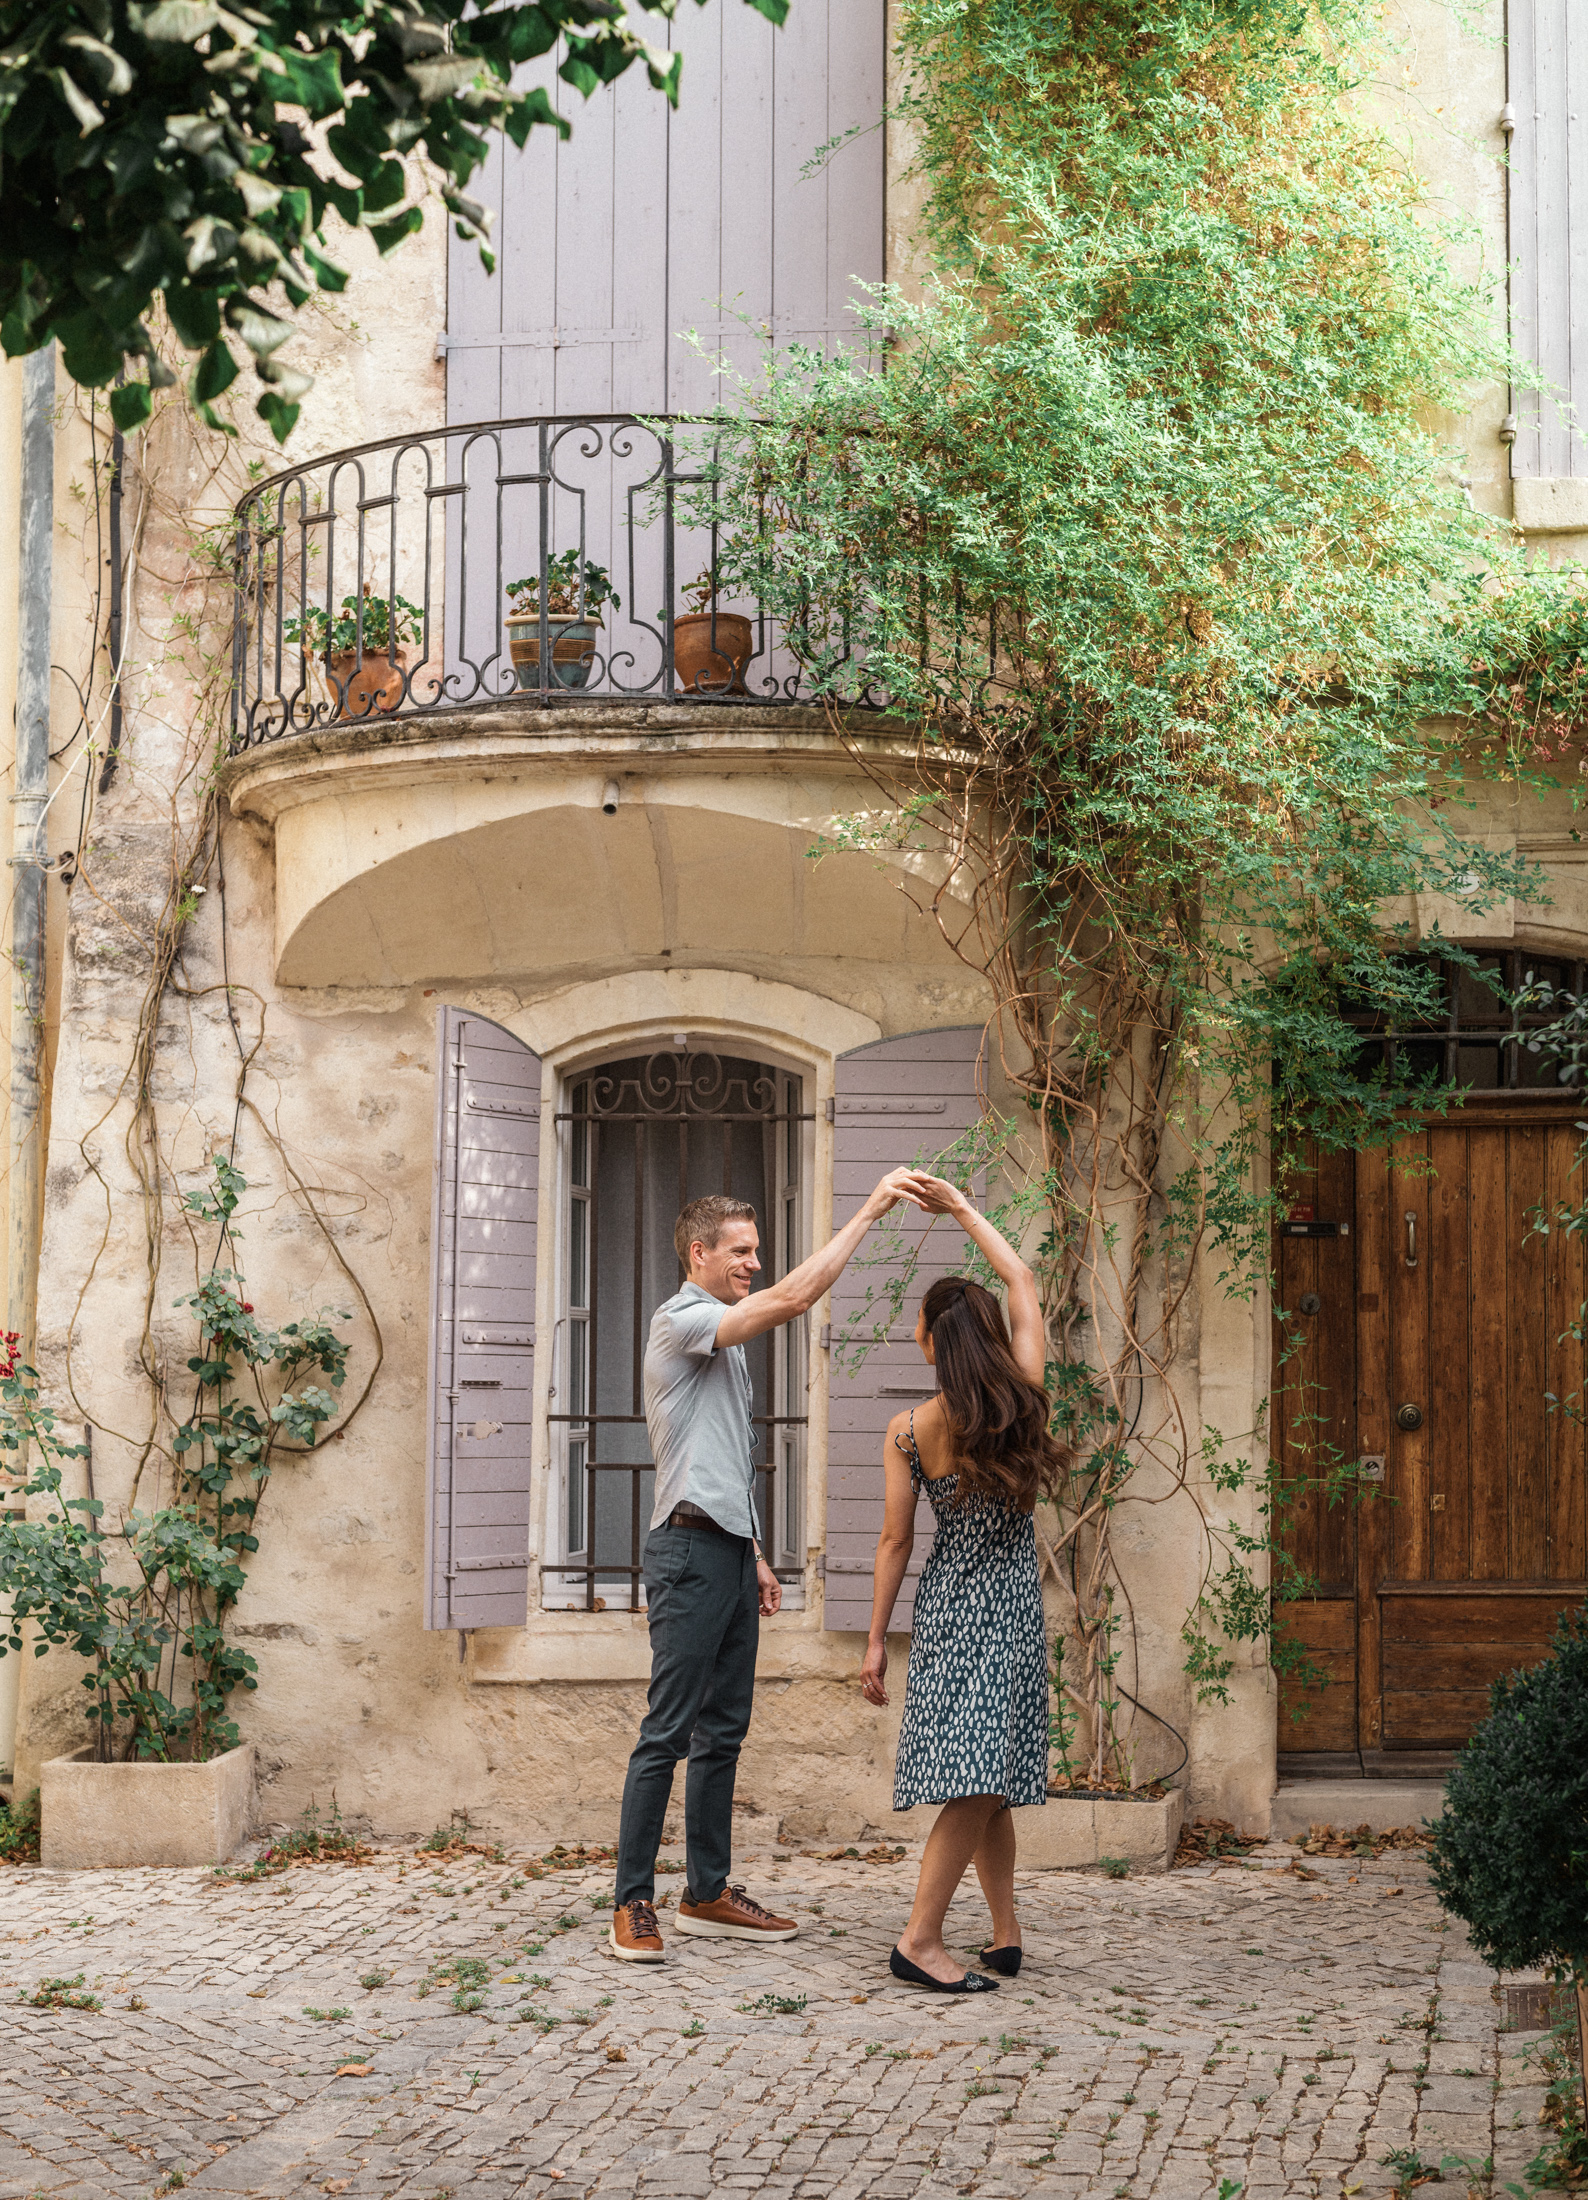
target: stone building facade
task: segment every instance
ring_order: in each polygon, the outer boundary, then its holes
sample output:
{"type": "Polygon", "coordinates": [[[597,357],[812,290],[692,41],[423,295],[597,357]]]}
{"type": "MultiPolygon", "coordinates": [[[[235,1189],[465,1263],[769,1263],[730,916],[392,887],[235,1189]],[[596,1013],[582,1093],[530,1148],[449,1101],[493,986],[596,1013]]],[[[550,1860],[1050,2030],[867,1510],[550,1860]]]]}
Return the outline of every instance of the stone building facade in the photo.
{"type": "MultiPolygon", "coordinates": [[[[852,280],[911,276],[907,150],[881,121],[887,32],[881,0],[796,0],[784,33],[718,0],[674,34],[692,41],[678,119],[629,79],[575,116],[572,144],[495,157],[500,271],[492,283],[437,216],[387,264],[358,257],[344,298],[308,312],[294,354],[317,378],[285,460],[250,440],[225,451],[169,411],[122,468],[125,653],[119,752],[108,758],[105,418],[62,385],[56,475],[54,655],[83,692],[57,684],[50,885],[48,1176],[39,1271],[38,1362],[65,1417],[92,1426],[94,1486],[113,1506],[157,1487],[152,1364],[177,1391],[192,1330],[175,1305],[205,1254],[180,1203],[235,1137],[249,1293],[276,1319],[334,1304],[353,1315],[346,1429],[275,1475],[234,1633],[260,1665],[240,1719],[260,1753],[267,1818],[290,1820],[314,1797],[389,1832],[425,1830],[457,1809],[503,1833],[609,1838],[649,1665],[632,1522],[649,1505],[632,1383],[635,1331],[667,1288],[671,1202],[721,1176],[756,1196],[772,1258],[786,1264],[820,1241],[890,1142],[907,1160],[997,1083],[979,1041],[990,999],[932,916],[921,858],[812,850],[838,819],[865,806],[898,738],[883,720],[841,732],[786,693],[664,692],[645,653],[664,533],[661,442],[607,417],[688,412],[717,387],[685,328],[748,370],[758,322],[778,341],[838,342],[853,324],[852,280]],[[532,682],[515,690],[498,625],[512,557],[533,561],[543,512],[554,553],[576,547],[616,583],[582,691],[540,692],[540,631],[523,630],[532,682]],[[400,707],[341,708],[278,624],[282,611],[366,590],[417,606],[400,707]],[[173,901],[194,887],[170,984],[153,998],[152,961],[173,901]],[[232,504],[250,495],[238,656],[231,655],[232,504]],[[549,452],[538,428],[475,430],[550,415],[600,420],[549,452]],[[844,138],[819,178],[801,173],[818,145],[844,138]]],[[[888,1827],[895,1716],[869,1710],[857,1687],[880,1421],[920,1387],[904,1346],[835,1370],[830,1333],[852,1300],[822,1310],[758,1369],[769,1519],[789,1600],[765,1630],[741,1805],[793,1834],[847,1839],[888,1827]]],[[[1170,1508],[1143,1512],[1120,1549],[1137,1612],[1138,1773],[1179,1778],[1193,1808],[1263,1824],[1285,1735],[1267,1664],[1242,1656],[1226,1704],[1197,1705],[1183,1671],[1179,1621],[1197,1592],[1195,1542],[1170,1508]]],[[[1544,0],[1464,23],[1431,0],[1403,0],[1392,27],[1410,57],[1385,112],[1495,261],[1507,255],[1506,108],[1518,109],[1521,26],[1565,39],[1544,0]]],[[[1462,924],[1432,904],[1417,915],[1503,954],[1588,959],[1582,857],[1564,799],[1477,811],[1472,830],[1538,857],[1554,899],[1462,924]]],[[[1173,1373],[1179,1411],[1258,1450],[1274,1352],[1266,1303],[1227,1298],[1209,1265],[1173,1373]]],[[[1536,531],[1541,554],[1581,553],[1588,527],[1574,456],[1508,431],[1509,395],[1491,390],[1456,424],[1477,502],[1536,531]]],[[[0,1744],[21,1787],[84,1734],[76,1665],[55,1656],[0,1665],[0,1744]]],[[[1383,1585],[1342,1573],[1318,1645],[1338,1659],[1383,1585]]],[[[20,369],[1,374],[0,506],[16,509],[20,369]]],[[[1475,1100],[1487,1135],[1530,1137],[1547,1102],[1475,1100]]],[[[1382,1748],[1355,1711],[1309,1751],[1341,1762],[1382,1748]]],[[[1525,1579],[1569,1584],[1574,1471],[1563,1463],[1561,1547],[1525,1579]]],[[[0,680],[15,659],[14,605],[0,590],[0,680]]],[[[673,585],[705,554],[679,521],[673,585]]]]}

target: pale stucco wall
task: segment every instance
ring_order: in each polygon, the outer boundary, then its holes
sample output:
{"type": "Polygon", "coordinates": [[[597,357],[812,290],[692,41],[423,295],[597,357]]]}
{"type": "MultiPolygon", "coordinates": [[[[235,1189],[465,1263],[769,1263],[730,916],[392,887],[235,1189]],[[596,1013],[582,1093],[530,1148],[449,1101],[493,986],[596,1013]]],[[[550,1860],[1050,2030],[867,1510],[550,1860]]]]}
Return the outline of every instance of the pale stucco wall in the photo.
{"type": "MultiPolygon", "coordinates": [[[[195,1246],[177,1209],[233,1123],[239,1056],[255,1043],[237,1155],[249,1182],[243,1248],[253,1300],[273,1318],[354,1300],[344,1262],[370,1301],[354,1323],[353,1395],[383,1354],[367,1403],[319,1454],[283,1465],[269,1493],[237,1633],[260,1662],[260,1688],[239,1710],[260,1755],[267,1815],[287,1820],[314,1794],[393,1832],[425,1829],[459,1807],[502,1832],[609,1836],[647,1668],[641,1620],[535,1612],[530,1628],[458,1640],[420,1626],[434,1011],[444,998],[504,1021],[559,1065],[601,1045],[675,1031],[764,1043],[829,1091],[833,1053],[882,1033],[980,1019],[985,993],[901,892],[930,871],[805,853],[823,823],[865,798],[864,783],[822,727],[801,722],[711,724],[609,712],[574,738],[525,716],[386,744],[334,735],[226,774],[224,954],[219,875],[201,901],[160,1026],[153,1076],[170,1185],[152,1335],[179,1375],[190,1333],[170,1302],[193,1282],[195,1246]],[[605,818],[599,789],[616,772],[624,801],[605,818]]],[[[147,1281],[143,1211],[127,1165],[124,1075],[144,994],[148,935],[167,885],[172,823],[195,803],[193,681],[164,661],[172,611],[157,578],[182,556],[181,513],[219,514],[248,462],[278,463],[247,421],[242,449],[216,479],[170,428],[149,455],[169,494],[146,531],[125,767],[93,815],[86,877],[51,905],[68,923],[40,1309],[51,1396],[95,1419],[95,1487],[114,1504],[126,1498],[149,1425],[149,1394],[135,1354],[147,1281]]],[[[740,1801],[798,1834],[850,1836],[888,1816],[895,1711],[879,1719],[857,1696],[858,1639],[822,1635],[814,1571],[805,1604],[765,1630],[759,1711],[745,1755],[740,1801]]],[[[386,266],[362,256],[345,300],[312,316],[295,352],[319,377],[292,445],[294,459],[443,418],[445,389],[433,342],[445,319],[445,232],[435,219],[386,266]]],[[[1242,1653],[1226,1707],[1192,1705],[1178,1632],[1200,1565],[1179,1499],[1124,1520],[1118,1543],[1141,1659],[1127,1685],[1188,1740],[1191,1807],[1262,1824],[1273,1779],[1274,1695],[1262,1662],[1242,1653]]],[[[1459,34],[1435,0],[1396,11],[1415,64],[1381,94],[1413,134],[1419,160],[1481,219],[1484,251],[1502,254],[1495,49],[1459,34]]],[[[1269,1356],[1267,1307],[1225,1297],[1207,1260],[1183,1323],[1172,1384],[1144,1400],[1144,1425],[1162,1438],[1212,1425],[1259,1458],[1269,1356]]],[[[1473,829],[1536,848],[1551,867],[1555,901],[1493,917],[1493,937],[1588,948],[1588,899],[1564,801],[1527,798],[1481,808],[1473,829]]],[[[28,1662],[20,1775],[80,1739],[84,1706],[72,1661],[28,1662]]],[[[1492,392],[1460,423],[1478,500],[1503,513],[1508,490],[1492,392]]],[[[58,655],[82,665],[89,536],[67,530],[58,655]]],[[[890,139],[889,270],[907,280],[912,200],[890,139]]],[[[1168,1771],[1180,1752],[1166,1731],[1142,1722],[1140,1771],[1168,1771]]],[[[536,1534],[551,1503],[541,1371],[536,1534]]],[[[813,1477],[808,1534],[821,1545],[820,1477],[813,1477]]],[[[1144,1472],[1145,1494],[1167,1494],[1166,1466],[1144,1472]]],[[[819,1124],[816,1222],[825,1214],[819,1124]]]]}

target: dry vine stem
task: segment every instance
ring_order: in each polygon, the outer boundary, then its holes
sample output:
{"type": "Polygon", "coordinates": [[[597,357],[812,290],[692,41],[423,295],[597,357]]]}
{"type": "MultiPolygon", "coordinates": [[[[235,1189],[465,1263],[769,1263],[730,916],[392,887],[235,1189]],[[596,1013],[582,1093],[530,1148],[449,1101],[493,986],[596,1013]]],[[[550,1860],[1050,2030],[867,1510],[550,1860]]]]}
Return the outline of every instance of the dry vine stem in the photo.
{"type": "MultiPolygon", "coordinates": [[[[171,1320],[170,1304],[219,1258],[211,1226],[188,1212],[181,1192],[202,1178],[216,1150],[235,1161],[245,1124],[270,1158],[247,1172],[303,1214],[328,1260],[350,1286],[368,1331],[359,1341],[362,1379],[337,1424],[344,1431],[370,1395],[382,1358],[382,1338],[369,1297],[332,1227],[330,1207],[348,1211],[350,1187],[330,1187],[288,1149],[274,1110],[254,1097],[269,1033],[269,1004],[255,987],[233,981],[228,961],[224,839],[231,827],[215,778],[224,749],[230,691],[232,582],[229,513],[250,449],[200,424],[177,393],[160,396],[150,425],[124,448],[121,485],[126,507],[121,661],[109,663],[102,590],[89,586],[85,677],[78,684],[79,724],[56,758],[78,744],[66,771],[83,774],[82,807],[65,912],[72,943],[71,984],[98,971],[122,997],[125,1056],[117,1073],[105,1075],[105,1105],[76,1141],[80,1181],[97,1186],[99,1213],[90,1238],[70,1238],[75,1266],[70,1317],[39,1352],[45,1376],[101,1446],[89,1469],[89,1493],[108,1499],[113,1520],[168,1502],[178,1483],[171,1436],[193,1409],[192,1319],[171,1320]],[[103,1383],[81,1365],[87,1351],[104,1364],[107,1311],[126,1282],[116,1252],[135,1214],[137,1302],[128,1355],[143,1395],[134,1412],[112,1410],[103,1383]],[[201,1067],[206,1003],[214,1031],[236,1055],[234,1073],[205,1076],[201,1067]],[[111,692],[119,680],[126,732],[113,759],[102,743],[111,692]],[[205,1100],[227,1094],[226,1127],[205,1125],[205,1100]],[[108,1162],[105,1134],[117,1136],[126,1171],[108,1162]]],[[[109,425],[86,393],[77,393],[75,431],[87,435],[96,511],[110,472],[109,425]]],[[[102,531],[90,517],[83,538],[84,563],[100,558],[102,531]]],[[[305,1448],[276,1428],[268,1452],[276,1458],[305,1448]]],[[[177,1692],[177,1644],[172,1640],[168,1692],[177,1692]]]]}

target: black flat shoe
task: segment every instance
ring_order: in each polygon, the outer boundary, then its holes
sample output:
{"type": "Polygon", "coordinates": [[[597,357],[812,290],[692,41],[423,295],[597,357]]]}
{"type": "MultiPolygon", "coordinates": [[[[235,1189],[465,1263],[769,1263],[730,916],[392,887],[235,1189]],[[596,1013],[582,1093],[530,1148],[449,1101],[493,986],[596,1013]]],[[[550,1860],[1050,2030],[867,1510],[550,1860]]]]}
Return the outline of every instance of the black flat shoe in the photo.
{"type": "Polygon", "coordinates": [[[890,1955],[890,1969],[893,1976],[903,1982],[921,1986],[940,1993],[953,1994],[969,1994],[997,1991],[996,1981],[969,1972],[956,1982],[943,1982],[912,1963],[895,1946],[890,1955]]]}
{"type": "Polygon", "coordinates": [[[989,1968],[1006,1977],[1016,1977],[1020,1971],[1023,1952],[1022,1946],[1004,1946],[1006,1947],[983,1948],[978,1959],[989,1968]]]}

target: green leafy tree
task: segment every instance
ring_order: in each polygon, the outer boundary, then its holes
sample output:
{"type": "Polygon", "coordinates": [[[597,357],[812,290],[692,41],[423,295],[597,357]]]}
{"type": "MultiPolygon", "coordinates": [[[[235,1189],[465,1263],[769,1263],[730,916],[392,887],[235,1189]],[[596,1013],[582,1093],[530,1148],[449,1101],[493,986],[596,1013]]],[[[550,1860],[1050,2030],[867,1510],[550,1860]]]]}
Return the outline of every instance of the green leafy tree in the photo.
{"type": "Polygon", "coordinates": [[[1507,770],[1520,751],[1503,667],[1529,617],[1521,590],[1478,583],[1517,564],[1427,424],[1501,366],[1493,302],[1455,274],[1451,240],[1412,169],[1351,96],[1372,79],[1378,10],[1348,0],[916,0],[903,12],[901,105],[924,190],[924,293],[876,293],[887,367],[793,351],[704,439],[692,518],[720,527],[719,588],[767,603],[810,685],[835,711],[880,699],[916,736],[907,770],[872,764],[879,800],[834,835],[839,845],[919,848],[916,896],[956,953],[991,982],[995,1031],[1024,1127],[1052,1327],[1056,1416],[1076,1455],[1052,1565],[1073,1597],[1078,1655],[1062,1671],[1087,1713],[1094,1771],[1124,1766],[1114,1531],[1122,1504],[1198,1492],[1205,1574],[1183,1628],[1194,1693],[1224,1696],[1240,1644],[1268,1645],[1268,1521],[1291,1479],[1261,1464],[1261,1443],[1182,1425],[1172,1379],[1199,1247],[1232,1292],[1249,1293],[1265,1267],[1288,1151],[1386,1141],[1406,1100],[1441,1097],[1362,1067],[1349,1007],[1404,1024],[1429,1011],[1429,980],[1395,911],[1421,886],[1482,910],[1520,871],[1460,832],[1475,727],[1507,770]]]}
{"type": "MultiPolygon", "coordinates": [[[[170,375],[148,321],[158,298],[181,346],[198,355],[191,394],[212,425],[224,425],[212,405],[238,375],[240,348],[265,386],[257,409],[282,441],[311,379],[278,357],[292,331],[273,286],[294,306],[347,280],[325,247],[330,212],[389,251],[422,223],[422,208],[410,199],[403,155],[425,154],[461,236],[484,235],[490,216],[466,189],[500,128],[521,146],[536,125],[569,131],[542,89],[513,91],[513,70],[564,43],[560,78],[586,95],[639,61],[670,102],[678,97],[680,57],[646,43],[637,11],[670,17],[675,0],[538,0],[476,8],[463,0],[271,0],[0,0],[0,345],[13,357],[57,338],[67,372],[82,385],[109,385],[130,361],[145,371],[112,393],[112,414],[123,431],[140,426],[170,375]]],[[[787,0],[747,0],[775,23],[786,15],[787,0]]]]}

